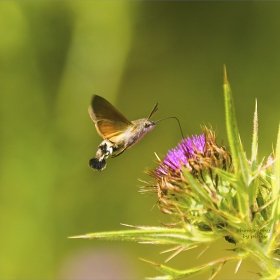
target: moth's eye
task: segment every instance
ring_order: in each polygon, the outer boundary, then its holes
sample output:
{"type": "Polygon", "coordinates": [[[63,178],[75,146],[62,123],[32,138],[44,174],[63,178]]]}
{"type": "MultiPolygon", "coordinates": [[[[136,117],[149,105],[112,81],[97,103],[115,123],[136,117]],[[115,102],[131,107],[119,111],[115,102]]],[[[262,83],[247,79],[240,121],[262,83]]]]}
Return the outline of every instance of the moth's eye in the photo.
{"type": "Polygon", "coordinates": [[[150,123],[146,122],[144,124],[145,129],[146,127],[147,129],[150,125],[150,123]]]}

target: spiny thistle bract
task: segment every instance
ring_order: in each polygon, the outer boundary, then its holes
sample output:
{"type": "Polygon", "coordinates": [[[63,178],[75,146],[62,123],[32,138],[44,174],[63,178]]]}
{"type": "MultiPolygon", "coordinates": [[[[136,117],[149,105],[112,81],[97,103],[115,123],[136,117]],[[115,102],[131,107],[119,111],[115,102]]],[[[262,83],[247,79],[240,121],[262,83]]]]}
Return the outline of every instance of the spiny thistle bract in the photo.
{"type": "Polygon", "coordinates": [[[280,205],[279,201],[280,191],[279,181],[280,177],[280,129],[278,135],[275,152],[264,162],[259,163],[257,158],[258,140],[258,128],[257,105],[255,110],[253,128],[252,154],[250,159],[247,158],[242,146],[237,127],[231,92],[225,70],[224,77],[224,90],[226,118],[226,125],[228,137],[229,149],[217,144],[215,132],[211,128],[203,127],[203,134],[190,137],[181,140],[177,147],[169,151],[163,160],[158,159],[159,163],[158,167],[147,172],[153,178],[153,182],[147,182],[140,192],[151,192],[157,195],[159,209],[164,213],[170,215],[172,223],[161,227],[129,226],[133,229],[128,230],[87,234],[73,237],[94,239],[132,241],[154,244],[167,244],[175,246],[170,251],[175,251],[168,260],[182,251],[194,248],[200,245],[209,245],[223,237],[227,242],[235,244],[232,256],[214,260],[209,263],[184,270],[177,270],[157,263],[149,262],[164,274],[154,279],[178,279],[209,271],[210,273],[209,279],[213,279],[217,275],[224,264],[231,261],[237,263],[235,274],[244,259],[251,258],[259,264],[261,270],[254,272],[263,279],[280,279],[280,236],[280,205]]]}

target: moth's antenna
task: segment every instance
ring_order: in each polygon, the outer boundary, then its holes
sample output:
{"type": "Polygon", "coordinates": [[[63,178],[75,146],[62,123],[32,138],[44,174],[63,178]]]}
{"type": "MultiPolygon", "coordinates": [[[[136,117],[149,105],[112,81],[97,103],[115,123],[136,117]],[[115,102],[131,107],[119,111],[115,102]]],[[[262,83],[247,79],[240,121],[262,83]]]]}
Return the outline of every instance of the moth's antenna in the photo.
{"type": "Polygon", "coordinates": [[[148,120],[157,112],[158,108],[158,103],[156,103],[148,118],[148,120]]]}
{"type": "Polygon", "coordinates": [[[180,123],[179,119],[178,118],[173,116],[174,117],[168,117],[160,119],[154,122],[156,123],[160,121],[172,118],[176,119],[178,123],[181,133],[182,137],[182,140],[184,138],[182,129],[180,123]]]}

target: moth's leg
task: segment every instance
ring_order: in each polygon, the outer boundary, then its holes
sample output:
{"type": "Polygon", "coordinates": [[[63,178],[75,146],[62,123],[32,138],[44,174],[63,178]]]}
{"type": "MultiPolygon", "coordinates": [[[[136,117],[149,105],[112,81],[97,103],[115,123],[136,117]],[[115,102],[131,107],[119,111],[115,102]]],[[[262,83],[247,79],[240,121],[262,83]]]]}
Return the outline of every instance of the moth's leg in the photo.
{"type": "Polygon", "coordinates": [[[122,154],[126,149],[125,147],[124,149],[123,149],[118,153],[111,156],[113,158],[114,158],[122,154]]]}

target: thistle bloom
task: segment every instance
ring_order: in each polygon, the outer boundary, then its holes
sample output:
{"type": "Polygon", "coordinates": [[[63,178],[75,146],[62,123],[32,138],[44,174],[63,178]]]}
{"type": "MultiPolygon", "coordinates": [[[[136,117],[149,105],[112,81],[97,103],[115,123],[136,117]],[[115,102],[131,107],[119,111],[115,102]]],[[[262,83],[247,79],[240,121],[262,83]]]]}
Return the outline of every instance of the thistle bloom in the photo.
{"type": "Polygon", "coordinates": [[[163,176],[168,175],[169,172],[176,172],[184,167],[191,171],[195,172],[195,166],[200,166],[201,168],[218,167],[223,169],[227,169],[230,165],[231,161],[230,156],[226,151],[225,147],[219,147],[216,143],[216,136],[214,131],[205,127],[204,130],[204,134],[198,136],[196,135],[184,139],[178,144],[176,148],[170,150],[164,160],[157,169],[157,176],[163,176]]]}
{"type": "Polygon", "coordinates": [[[167,175],[170,169],[174,171],[181,170],[183,165],[184,166],[190,168],[192,168],[191,167],[188,161],[189,159],[196,158],[196,154],[200,154],[204,153],[205,149],[205,135],[203,134],[199,136],[194,136],[183,139],[177,146],[177,147],[173,149],[168,152],[166,157],[163,162],[157,169],[157,175],[159,176],[163,176],[167,175]]]}
{"type": "MultiPolygon", "coordinates": [[[[219,180],[219,176],[215,172],[216,168],[228,171],[231,171],[231,156],[223,146],[218,146],[216,142],[216,135],[214,131],[205,127],[203,135],[196,135],[184,139],[173,149],[169,150],[164,160],[159,162],[159,166],[154,170],[147,172],[156,180],[157,184],[148,184],[144,191],[152,191],[158,193],[158,203],[162,212],[172,214],[177,213],[181,218],[182,212],[187,211],[184,215],[189,221],[190,216],[206,213],[209,210],[207,206],[203,205],[201,199],[195,195],[196,190],[190,185],[184,175],[183,169],[191,174],[195,180],[199,183],[201,190],[205,190],[214,202],[218,203],[222,201],[222,197],[221,193],[225,191],[229,192],[230,190],[225,183],[219,180]]],[[[196,217],[194,223],[201,224],[202,221],[196,217]]],[[[202,224],[208,228],[205,223],[202,224]]]]}

